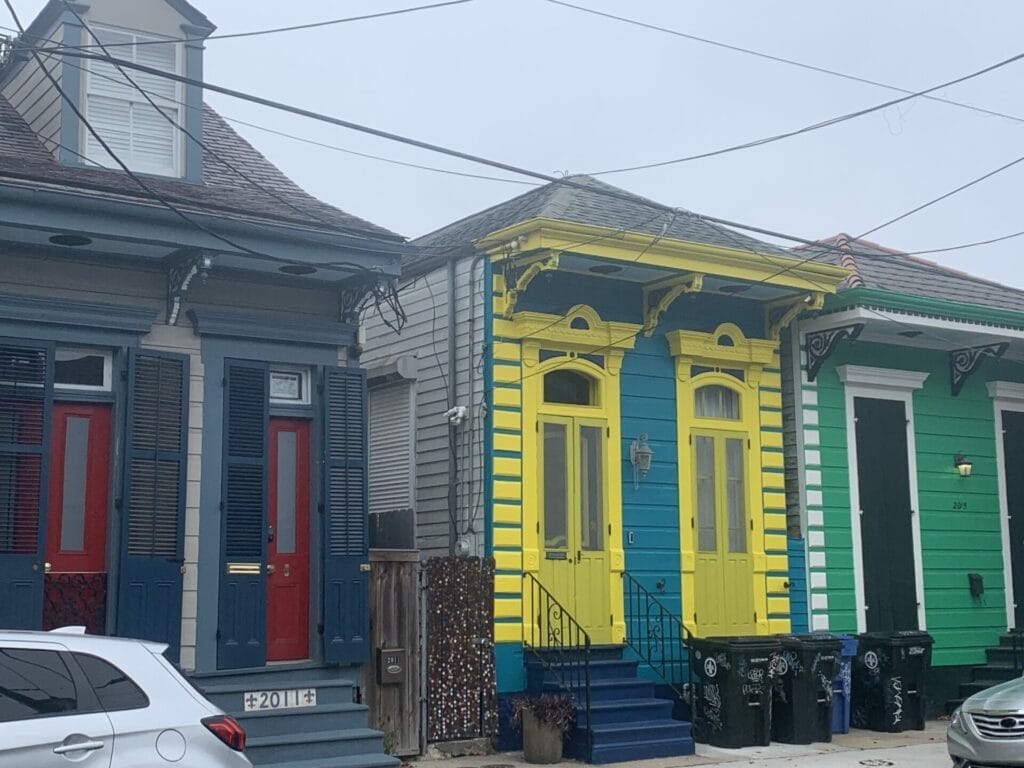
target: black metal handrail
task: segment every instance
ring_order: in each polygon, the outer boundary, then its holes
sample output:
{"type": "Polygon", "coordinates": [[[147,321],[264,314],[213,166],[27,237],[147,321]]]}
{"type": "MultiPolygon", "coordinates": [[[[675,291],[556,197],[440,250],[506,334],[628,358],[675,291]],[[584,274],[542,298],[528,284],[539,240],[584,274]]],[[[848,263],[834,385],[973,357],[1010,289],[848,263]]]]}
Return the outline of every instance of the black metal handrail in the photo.
{"type": "Polygon", "coordinates": [[[686,700],[688,692],[693,690],[693,677],[688,660],[688,643],[693,637],[683,621],[671,611],[633,576],[623,570],[622,575],[626,614],[626,641],[633,651],[662,678],[681,699],[686,700]],[[684,681],[682,673],[684,666],[688,673],[684,681]]]}
{"type": "Polygon", "coordinates": [[[1012,642],[1013,662],[1015,675],[1021,675],[1024,670],[1024,628],[1013,627],[1009,631],[1012,636],[1012,642]]]}
{"type": "Polygon", "coordinates": [[[532,573],[523,573],[523,597],[528,619],[523,628],[524,645],[558,681],[561,688],[569,694],[577,706],[582,708],[587,725],[586,732],[586,749],[588,762],[592,754],[591,703],[591,638],[585,630],[532,573]]]}

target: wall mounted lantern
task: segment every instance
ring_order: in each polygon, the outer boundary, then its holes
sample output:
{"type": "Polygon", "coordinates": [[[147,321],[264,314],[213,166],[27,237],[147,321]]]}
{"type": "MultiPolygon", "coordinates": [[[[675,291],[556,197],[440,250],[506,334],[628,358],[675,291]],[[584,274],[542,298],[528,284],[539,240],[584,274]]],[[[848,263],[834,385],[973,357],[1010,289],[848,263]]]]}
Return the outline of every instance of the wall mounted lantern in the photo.
{"type": "Polygon", "coordinates": [[[646,477],[650,469],[653,455],[653,451],[648,443],[648,434],[642,433],[633,441],[630,448],[630,461],[634,469],[634,487],[638,488],[640,479],[646,477]]]}
{"type": "Polygon", "coordinates": [[[953,463],[958,472],[961,477],[970,477],[973,469],[973,463],[962,453],[957,453],[954,457],[953,463]]]}

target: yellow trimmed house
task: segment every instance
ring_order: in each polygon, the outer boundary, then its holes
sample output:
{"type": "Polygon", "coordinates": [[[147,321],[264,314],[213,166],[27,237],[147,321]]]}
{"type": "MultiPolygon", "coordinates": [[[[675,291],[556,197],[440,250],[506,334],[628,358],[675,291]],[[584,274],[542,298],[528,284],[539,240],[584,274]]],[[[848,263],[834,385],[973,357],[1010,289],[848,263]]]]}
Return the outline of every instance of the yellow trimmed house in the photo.
{"type": "MultiPolygon", "coordinates": [[[[580,693],[580,683],[570,679],[575,646],[591,645],[590,693],[592,726],[580,755],[595,761],[686,753],[689,731],[671,730],[669,715],[652,708],[645,736],[621,726],[623,708],[654,694],[626,683],[631,678],[671,687],[682,682],[686,661],[669,644],[689,632],[698,636],[768,634],[790,630],[779,342],[780,330],[804,310],[817,309],[848,273],[836,266],[799,260],[781,249],[584,176],[572,176],[476,214],[419,239],[419,260],[406,266],[405,308],[432,328],[427,338],[413,332],[424,389],[435,367],[447,388],[447,406],[467,405],[467,419],[452,427],[456,492],[432,508],[429,481],[418,476],[412,499],[420,525],[420,546],[428,555],[450,551],[495,557],[494,639],[499,693],[503,697],[546,682],[580,693]],[[609,734],[601,732],[601,706],[610,716],[609,734]],[[448,322],[448,356],[437,335],[448,322]],[[418,309],[420,295],[433,297],[430,311],[418,309]],[[602,684],[600,669],[616,684],[602,684]]],[[[401,355],[398,341],[370,330],[367,356],[401,355]]],[[[416,465],[432,472],[425,449],[416,465]]],[[[426,427],[422,413],[416,417],[417,439],[426,427]]]]}

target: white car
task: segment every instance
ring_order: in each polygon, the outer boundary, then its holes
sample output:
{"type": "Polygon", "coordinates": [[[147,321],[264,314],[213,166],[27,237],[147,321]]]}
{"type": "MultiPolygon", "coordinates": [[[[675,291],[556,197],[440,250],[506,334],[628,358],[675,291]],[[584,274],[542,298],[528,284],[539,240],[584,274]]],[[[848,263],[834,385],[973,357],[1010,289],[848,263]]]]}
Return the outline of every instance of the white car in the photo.
{"type": "Polygon", "coordinates": [[[244,753],[245,733],[238,723],[203,698],[163,655],[166,645],[145,641],[84,635],[84,628],[76,627],[44,632],[0,631],[0,765],[21,768],[79,767],[84,768],[139,768],[165,765],[180,768],[252,768],[244,753]]]}
{"type": "Polygon", "coordinates": [[[1024,768],[1024,679],[1017,678],[972,695],[952,714],[947,732],[947,745],[955,768],[1024,768]]]}

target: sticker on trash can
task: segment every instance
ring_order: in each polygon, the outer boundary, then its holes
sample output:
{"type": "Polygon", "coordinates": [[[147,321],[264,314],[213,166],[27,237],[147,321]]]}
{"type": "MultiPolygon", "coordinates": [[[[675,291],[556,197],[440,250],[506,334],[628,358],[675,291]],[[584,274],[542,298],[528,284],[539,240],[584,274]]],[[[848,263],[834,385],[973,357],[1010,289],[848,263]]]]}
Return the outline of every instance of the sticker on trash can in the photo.
{"type": "Polygon", "coordinates": [[[708,678],[712,678],[716,677],[718,669],[718,665],[713,657],[706,657],[704,664],[704,670],[705,674],[708,678]]]}
{"type": "Polygon", "coordinates": [[[868,669],[873,671],[878,669],[879,665],[879,659],[877,653],[873,651],[868,651],[864,657],[864,664],[868,669]]]}
{"type": "MultiPolygon", "coordinates": [[[[785,657],[780,655],[775,662],[775,676],[782,677],[788,673],[789,669],[789,662],[785,657]]],[[[752,675],[755,670],[751,670],[751,677],[752,675]]],[[[761,670],[757,670],[755,671],[761,672],[761,670]]]]}
{"type": "Polygon", "coordinates": [[[923,647],[916,646],[909,648],[909,656],[922,656],[925,652],[925,648],[923,647]]]}

